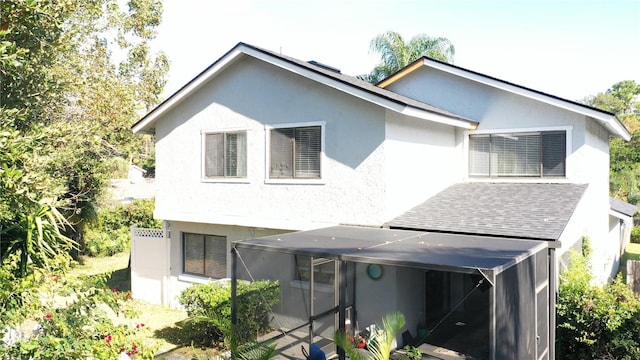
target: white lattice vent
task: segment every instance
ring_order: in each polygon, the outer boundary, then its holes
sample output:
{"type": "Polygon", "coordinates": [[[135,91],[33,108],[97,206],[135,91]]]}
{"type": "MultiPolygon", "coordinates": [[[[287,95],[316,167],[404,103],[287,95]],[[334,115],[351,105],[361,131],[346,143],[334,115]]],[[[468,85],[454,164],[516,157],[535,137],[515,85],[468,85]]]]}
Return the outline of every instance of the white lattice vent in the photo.
{"type": "Polygon", "coordinates": [[[148,238],[164,238],[164,229],[158,229],[138,228],[132,228],[133,236],[137,237],[148,238]]]}

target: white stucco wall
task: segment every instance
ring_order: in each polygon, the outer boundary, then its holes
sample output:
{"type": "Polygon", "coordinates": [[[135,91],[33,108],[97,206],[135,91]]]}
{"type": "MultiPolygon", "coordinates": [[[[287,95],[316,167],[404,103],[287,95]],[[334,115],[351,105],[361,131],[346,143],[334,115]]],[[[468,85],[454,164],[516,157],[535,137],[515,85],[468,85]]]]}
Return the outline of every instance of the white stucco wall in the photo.
{"type": "Polygon", "coordinates": [[[168,252],[165,254],[169,259],[170,268],[167,280],[167,305],[176,308],[180,307],[177,298],[182,291],[194,283],[203,283],[213,279],[183,274],[183,248],[182,239],[183,233],[190,233],[223,236],[227,238],[227,273],[230,274],[231,268],[231,242],[239,240],[243,240],[288,232],[291,230],[255,228],[196,223],[172,221],[168,223],[169,241],[168,252]]]}
{"type": "Polygon", "coordinates": [[[377,224],[384,222],[384,206],[383,169],[384,110],[367,102],[356,99],[317,83],[257,61],[246,58],[231,71],[222,73],[167,114],[156,126],[157,146],[157,180],[156,217],[161,219],[265,227],[275,227],[295,229],[310,229],[338,223],[377,224]],[[269,181],[267,171],[267,126],[307,122],[324,125],[324,152],[321,181],[277,183],[269,181]],[[201,131],[240,129],[247,130],[248,156],[248,177],[239,181],[201,181],[201,131]]]}
{"type": "Polygon", "coordinates": [[[463,171],[464,155],[457,146],[456,131],[454,127],[444,125],[406,117],[388,110],[386,125],[386,137],[384,145],[385,159],[385,187],[386,217],[390,219],[398,216],[449,186],[464,179],[466,175],[463,171]]]}

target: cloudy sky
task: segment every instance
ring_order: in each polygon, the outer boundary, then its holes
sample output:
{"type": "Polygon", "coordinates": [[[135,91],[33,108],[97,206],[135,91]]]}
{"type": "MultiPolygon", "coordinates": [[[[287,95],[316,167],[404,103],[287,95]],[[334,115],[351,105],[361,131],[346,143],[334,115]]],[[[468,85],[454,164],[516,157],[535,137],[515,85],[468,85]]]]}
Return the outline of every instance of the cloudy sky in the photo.
{"type": "Polygon", "coordinates": [[[239,42],[244,42],[288,55],[303,60],[315,60],[341,69],[344,74],[355,75],[369,72],[379,59],[368,51],[372,37],[389,30],[399,32],[406,40],[419,33],[450,39],[457,49],[453,64],[572,100],[577,100],[607,89],[616,82],[629,79],[640,82],[640,1],[636,0],[474,0],[321,0],[164,0],[164,15],[153,50],[165,52],[172,63],[165,95],[172,93],[239,42]]]}

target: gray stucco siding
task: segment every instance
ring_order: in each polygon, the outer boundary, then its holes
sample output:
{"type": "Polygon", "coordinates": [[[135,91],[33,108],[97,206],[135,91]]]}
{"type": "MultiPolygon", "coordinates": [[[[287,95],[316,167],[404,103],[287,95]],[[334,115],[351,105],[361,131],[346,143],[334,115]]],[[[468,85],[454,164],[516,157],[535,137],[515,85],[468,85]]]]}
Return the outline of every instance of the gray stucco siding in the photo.
{"type": "Polygon", "coordinates": [[[216,222],[215,216],[235,217],[238,224],[253,222],[265,226],[275,220],[292,223],[291,228],[305,228],[299,222],[337,223],[342,222],[372,224],[384,222],[384,184],[376,179],[382,179],[384,167],[382,145],[385,134],[385,109],[271,65],[248,58],[233,65],[233,71],[222,72],[165,115],[156,127],[158,188],[170,190],[158,192],[156,214],[159,218],[192,221],[216,222]],[[298,183],[282,184],[270,183],[267,177],[267,132],[270,126],[306,123],[323,124],[325,142],[321,181],[315,184],[298,183]],[[202,182],[201,177],[202,158],[201,151],[202,131],[222,131],[226,129],[247,129],[248,177],[240,182],[202,182]]]}

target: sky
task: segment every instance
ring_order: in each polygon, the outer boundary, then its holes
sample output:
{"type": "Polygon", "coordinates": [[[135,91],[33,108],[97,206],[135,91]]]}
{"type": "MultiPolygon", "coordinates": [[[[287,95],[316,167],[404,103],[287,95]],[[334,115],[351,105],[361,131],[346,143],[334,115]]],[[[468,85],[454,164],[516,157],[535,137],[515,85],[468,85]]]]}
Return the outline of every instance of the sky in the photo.
{"type": "Polygon", "coordinates": [[[164,97],[170,95],[237,44],[243,42],[304,60],[315,60],[339,69],[348,76],[368,73],[379,61],[379,56],[369,51],[370,42],[376,35],[389,31],[399,32],[406,41],[418,34],[448,38],[455,46],[454,64],[461,67],[571,100],[579,100],[603,91],[622,80],[634,80],[640,84],[640,0],[352,0],[164,0],[163,21],[152,44],[152,50],[165,52],[171,65],[164,97]]]}

